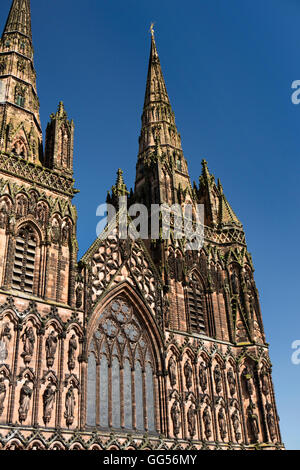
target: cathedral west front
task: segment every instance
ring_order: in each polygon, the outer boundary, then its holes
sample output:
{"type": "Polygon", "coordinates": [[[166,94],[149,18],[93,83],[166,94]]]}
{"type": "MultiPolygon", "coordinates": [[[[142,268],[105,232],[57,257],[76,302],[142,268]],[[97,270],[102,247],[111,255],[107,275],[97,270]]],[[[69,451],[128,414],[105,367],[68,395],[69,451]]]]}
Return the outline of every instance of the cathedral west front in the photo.
{"type": "Polygon", "coordinates": [[[265,336],[258,292],[255,283],[253,261],[247,248],[243,226],[227,199],[220,181],[216,181],[204,159],[198,185],[192,185],[162,71],[153,30],[138,152],[134,190],[128,191],[120,169],[106,201],[119,210],[119,196],[126,198],[128,204],[141,203],[150,209],[152,204],[204,205],[204,244],[201,250],[187,250],[184,239],[121,239],[115,227],[110,222],[79,261],[76,233],[77,216],[73,171],[73,145],[74,123],[69,119],[62,101],[51,116],[43,140],[33,57],[30,0],[13,0],[0,42],[0,449],[101,450],[148,450],[283,449],[271,373],[272,368],[265,336]]]}

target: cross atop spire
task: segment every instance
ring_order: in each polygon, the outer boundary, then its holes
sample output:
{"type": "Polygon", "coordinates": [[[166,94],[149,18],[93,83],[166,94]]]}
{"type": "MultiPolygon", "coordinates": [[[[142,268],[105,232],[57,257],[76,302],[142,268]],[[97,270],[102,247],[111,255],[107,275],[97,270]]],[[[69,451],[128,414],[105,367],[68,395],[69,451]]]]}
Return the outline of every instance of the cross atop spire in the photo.
{"type": "Polygon", "coordinates": [[[154,35],[154,23],[151,23],[150,28],[150,32],[153,37],[154,35]]]}
{"type": "Polygon", "coordinates": [[[3,34],[10,33],[14,33],[16,32],[28,37],[31,41],[32,37],[31,24],[30,3],[30,0],[13,0],[13,1],[6,24],[4,30],[3,34]]]}

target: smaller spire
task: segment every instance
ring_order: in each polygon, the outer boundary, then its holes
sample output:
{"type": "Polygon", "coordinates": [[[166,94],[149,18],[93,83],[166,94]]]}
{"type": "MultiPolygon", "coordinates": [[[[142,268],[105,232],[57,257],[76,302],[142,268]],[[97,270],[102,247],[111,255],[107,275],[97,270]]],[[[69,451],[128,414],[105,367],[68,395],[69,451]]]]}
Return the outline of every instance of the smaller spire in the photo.
{"type": "Polygon", "coordinates": [[[58,117],[62,118],[66,116],[66,112],[64,107],[64,103],[61,101],[60,101],[58,106],[58,110],[57,115],[58,117]]]}
{"type": "Polygon", "coordinates": [[[199,177],[200,183],[202,183],[209,184],[213,182],[214,182],[214,176],[210,174],[207,163],[208,162],[204,159],[202,159],[202,172],[200,178],[199,177]]]}
{"type": "Polygon", "coordinates": [[[223,187],[221,183],[219,177],[217,182],[218,188],[220,195],[223,195],[223,187]]]}
{"type": "Polygon", "coordinates": [[[119,198],[123,196],[127,196],[129,195],[129,191],[128,191],[125,183],[123,177],[123,171],[119,168],[117,172],[117,175],[116,184],[111,187],[111,191],[108,191],[106,202],[109,204],[113,204],[117,209],[119,206],[119,198]]]}
{"type": "Polygon", "coordinates": [[[116,185],[112,187],[112,191],[113,195],[117,197],[121,196],[125,196],[129,194],[125,183],[123,177],[123,171],[119,168],[117,172],[117,176],[116,185]]]}
{"type": "Polygon", "coordinates": [[[218,223],[221,225],[229,225],[233,224],[242,227],[242,225],[232,208],[225,196],[224,193],[222,185],[220,181],[220,179],[218,179],[218,183],[217,187],[219,192],[219,204],[218,219],[218,223]]]}

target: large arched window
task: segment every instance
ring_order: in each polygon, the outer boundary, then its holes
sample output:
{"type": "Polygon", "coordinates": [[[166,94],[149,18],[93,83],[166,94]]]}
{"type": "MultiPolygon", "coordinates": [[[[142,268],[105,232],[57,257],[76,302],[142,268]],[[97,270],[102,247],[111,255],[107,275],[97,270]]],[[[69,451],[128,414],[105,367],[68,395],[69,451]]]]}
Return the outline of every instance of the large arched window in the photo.
{"type": "Polygon", "coordinates": [[[154,362],[148,334],[142,325],[133,307],[123,296],[116,298],[106,307],[101,316],[100,322],[93,336],[89,349],[87,395],[87,425],[107,429],[119,429],[155,432],[156,428],[155,424],[154,373],[153,366],[154,362]]]}
{"type": "Polygon", "coordinates": [[[205,294],[202,282],[198,277],[194,271],[191,275],[187,288],[187,301],[188,305],[189,317],[190,328],[191,332],[208,335],[208,331],[206,317],[206,303],[205,294]]]}
{"type": "Polygon", "coordinates": [[[13,268],[12,283],[12,287],[19,290],[30,293],[33,293],[34,274],[37,243],[37,236],[29,224],[21,228],[18,233],[16,238],[15,253],[13,268]]]}

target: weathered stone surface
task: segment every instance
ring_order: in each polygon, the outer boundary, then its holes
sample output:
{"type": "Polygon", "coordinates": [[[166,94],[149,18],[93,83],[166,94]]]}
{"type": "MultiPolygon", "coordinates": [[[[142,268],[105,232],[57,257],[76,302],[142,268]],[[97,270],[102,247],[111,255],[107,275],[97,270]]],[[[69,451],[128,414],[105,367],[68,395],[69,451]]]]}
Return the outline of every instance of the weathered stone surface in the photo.
{"type": "Polygon", "coordinates": [[[199,187],[191,185],[178,131],[166,88],[153,34],[142,123],[135,190],[129,194],[120,171],[108,199],[115,204],[119,195],[128,197],[129,202],[193,204],[203,203],[205,207],[205,243],[201,251],[187,251],[182,241],[121,240],[110,224],[77,264],[76,210],[73,204],[73,122],[69,121],[62,102],[47,128],[45,156],[43,152],[33,61],[29,0],[22,2],[24,12],[20,12],[20,0],[15,0],[0,45],[0,78],[8,85],[6,98],[0,107],[0,448],[7,449],[257,449],[282,448],[267,345],[264,333],[251,256],[247,250],[243,227],[226,199],[220,182],[216,183],[204,160],[199,187]]]}

